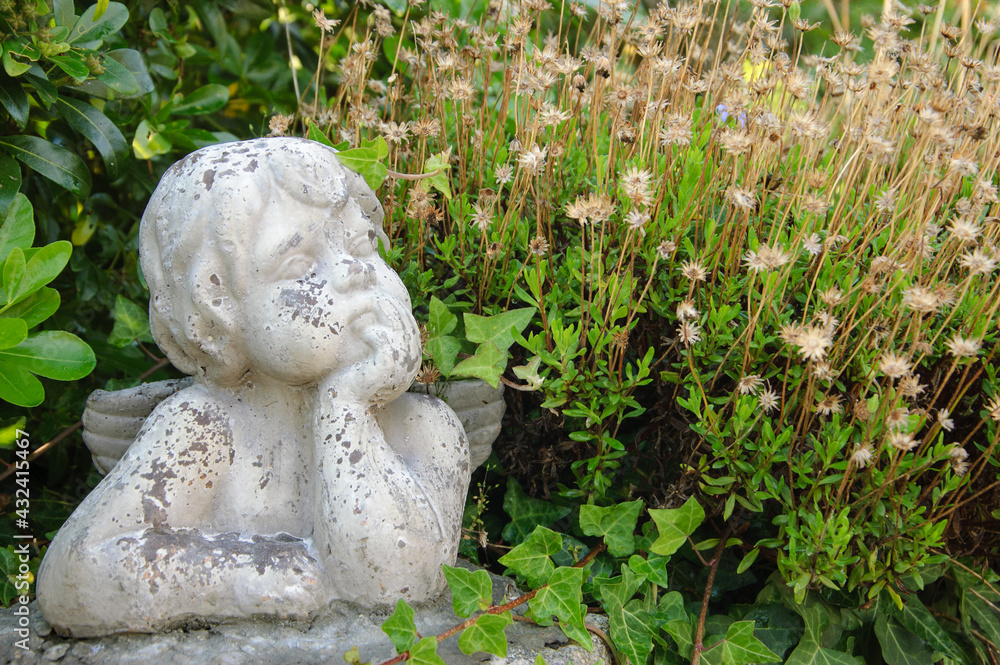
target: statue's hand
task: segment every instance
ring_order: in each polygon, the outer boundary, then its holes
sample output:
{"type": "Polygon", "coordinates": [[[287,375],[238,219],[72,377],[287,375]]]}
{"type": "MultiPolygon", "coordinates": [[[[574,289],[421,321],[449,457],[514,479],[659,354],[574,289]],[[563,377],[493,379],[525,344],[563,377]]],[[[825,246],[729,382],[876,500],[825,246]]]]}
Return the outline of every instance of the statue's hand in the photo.
{"type": "Polygon", "coordinates": [[[320,383],[321,401],[331,399],[335,402],[365,405],[372,404],[383,404],[392,400],[408,388],[419,365],[421,358],[419,335],[409,311],[404,311],[401,304],[391,298],[379,298],[375,304],[375,323],[356,324],[362,326],[355,330],[360,342],[370,347],[372,352],[366,359],[335,371],[320,383]]]}

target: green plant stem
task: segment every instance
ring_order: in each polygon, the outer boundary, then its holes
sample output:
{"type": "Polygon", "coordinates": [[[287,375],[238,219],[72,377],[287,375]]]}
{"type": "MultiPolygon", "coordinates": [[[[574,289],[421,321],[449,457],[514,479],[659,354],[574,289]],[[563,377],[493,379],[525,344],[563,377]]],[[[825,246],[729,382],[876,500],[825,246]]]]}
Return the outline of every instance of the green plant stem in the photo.
{"type": "Polygon", "coordinates": [[[706,650],[703,645],[703,640],[708,607],[715,575],[717,571],[722,554],[729,536],[729,530],[727,529],[720,541],[716,549],[714,557],[710,563],[710,568],[703,596],[702,604],[696,628],[693,650],[692,654],[691,665],[697,665],[702,651],[706,650]]]}
{"type": "MultiPolygon", "coordinates": [[[[438,643],[462,631],[476,623],[480,616],[488,614],[498,615],[511,610],[533,599],[539,591],[548,585],[544,585],[502,605],[490,607],[481,614],[471,618],[437,635],[436,639],[438,643]]],[[[602,542],[589,551],[587,555],[572,567],[581,568],[588,564],[601,552],[607,547],[602,542]]],[[[394,665],[409,659],[410,655],[409,650],[378,664],[382,665],[394,665]]]]}

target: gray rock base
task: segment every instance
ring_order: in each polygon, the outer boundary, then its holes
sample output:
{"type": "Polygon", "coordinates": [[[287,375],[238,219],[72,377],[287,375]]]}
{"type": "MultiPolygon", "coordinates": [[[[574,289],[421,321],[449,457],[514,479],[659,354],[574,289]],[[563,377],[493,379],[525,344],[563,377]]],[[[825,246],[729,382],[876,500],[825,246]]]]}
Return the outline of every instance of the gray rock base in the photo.
{"type": "MultiPolygon", "coordinates": [[[[375,665],[396,655],[392,644],[379,627],[392,610],[371,611],[349,603],[337,603],[326,613],[310,622],[286,622],[263,620],[208,626],[193,626],[156,635],[126,634],[90,639],[62,639],[30,603],[28,649],[19,648],[18,621],[13,608],[0,610],[0,663],[84,665],[188,665],[342,665],[345,652],[357,645],[362,662],[375,665]]],[[[538,626],[527,621],[516,621],[507,628],[508,655],[502,658],[483,653],[467,655],[458,650],[457,635],[442,642],[437,651],[448,665],[470,665],[474,663],[490,663],[496,665],[533,665],[539,653],[548,665],[595,665],[614,662],[601,639],[592,634],[593,651],[587,651],[575,643],[570,643],[558,628],[538,626]]],[[[450,596],[446,595],[439,600],[415,607],[417,630],[424,636],[439,634],[461,622],[452,612],[450,596]]],[[[504,593],[511,599],[520,594],[509,579],[494,577],[495,602],[502,602],[504,593]]],[[[607,632],[606,618],[597,617],[594,625],[607,632]]]]}

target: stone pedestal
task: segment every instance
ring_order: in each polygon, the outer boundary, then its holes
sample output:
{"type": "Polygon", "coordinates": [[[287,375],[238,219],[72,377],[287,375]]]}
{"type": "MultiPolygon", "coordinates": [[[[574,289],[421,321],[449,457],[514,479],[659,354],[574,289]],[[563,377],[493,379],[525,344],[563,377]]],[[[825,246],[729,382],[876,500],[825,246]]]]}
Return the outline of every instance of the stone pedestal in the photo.
{"type": "MultiPolygon", "coordinates": [[[[311,665],[340,665],[347,650],[357,645],[362,662],[375,665],[395,656],[394,647],[379,627],[391,613],[391,609],[373,610],[338,601],[328,612],[310,622],[248,621],[212,626],[191,626],[161,634],[129,634],[90,639],[61,639],[31,603],[29,650],[17,648],[17,620],[12,609],[0,610],[0,663],[86,665],[311,665]]],[[[605,644],[596,634],[592,634],[593,652],[568,641],[558,628],[538,626],[527,621],[515,621],[507,630],[509,647],[506,660],[484,653],[465,655],[457,648],[457,634],[441,643],[437,652],[448,665],[471,665],[477,663],[493,663],[507,665],[533,665],[539,653],[548,665],[594,665],[613,662],[605,644]]],[[[416,606],[416,626],[422,636],[439,634],[463,621],[452,613],[450,594],[446,594],[436,601],[416,606]]],[[[520,594],[509,579],[493,576],[496,603],[520,594]]],[[[593,616],[587,622],[607,634],[607,625],[605,617],[593,616]]]]}

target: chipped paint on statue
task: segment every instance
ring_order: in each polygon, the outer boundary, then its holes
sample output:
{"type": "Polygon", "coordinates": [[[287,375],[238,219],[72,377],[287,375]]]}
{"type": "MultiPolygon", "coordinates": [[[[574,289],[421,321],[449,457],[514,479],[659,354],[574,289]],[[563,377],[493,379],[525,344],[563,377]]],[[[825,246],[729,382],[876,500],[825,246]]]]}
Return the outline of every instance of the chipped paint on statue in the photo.
{"type": "Polygon", "coordinates": [[[431,598],[444,588],[440,565],[455,563],[464,500],[470,477],[468,446],[460,423],[443,401],[406,391],[420,364],[419,333],[404,285],[378,253],[382,209],[363,179],[339,165],[331,149],[303,139],[264,139],[203,148],[171,167],[154,193],[141,223],[141,262],[151,292],[150,323],[155,339],[174,365],[194,377],[194,383],[160,402],[120,460],[56,535],[41,566],[37,588],[40,610],[61,633],[84,637],[118,631],[159,631],[193,620],[225,620],[265,615],[287,618],[309,618],[338,598],[370,605],[431,598]]]}

